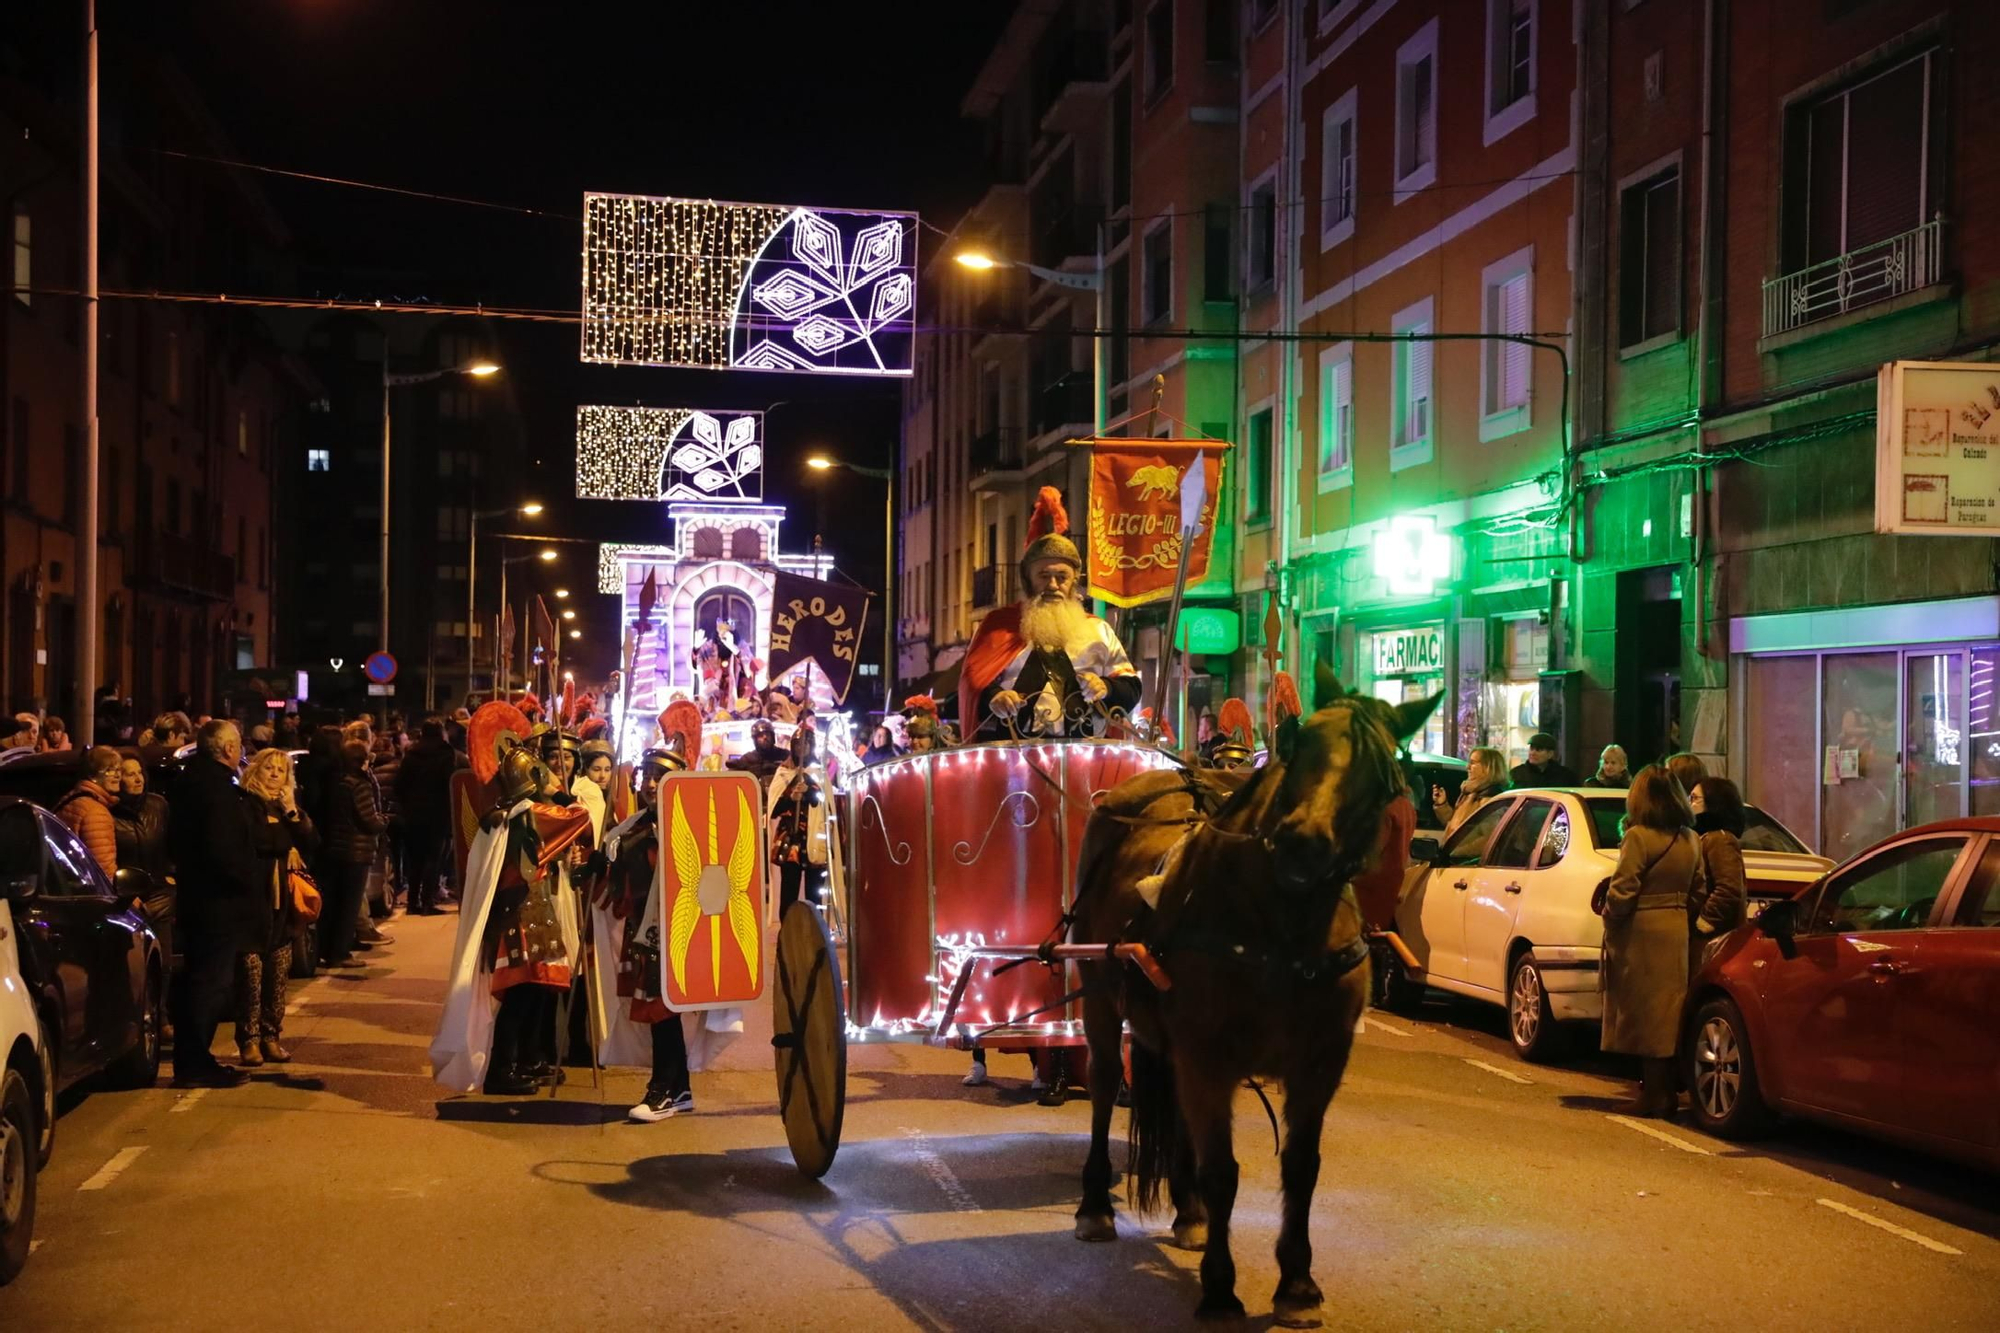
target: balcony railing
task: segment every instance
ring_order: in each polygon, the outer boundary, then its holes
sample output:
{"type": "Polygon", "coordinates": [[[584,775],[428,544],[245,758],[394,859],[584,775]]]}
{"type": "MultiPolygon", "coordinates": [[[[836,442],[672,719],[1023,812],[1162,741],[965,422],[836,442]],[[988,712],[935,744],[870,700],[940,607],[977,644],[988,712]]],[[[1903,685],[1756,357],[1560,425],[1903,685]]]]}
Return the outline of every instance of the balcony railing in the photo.
{"type": "Polygon", "coordinates": [[[1938,283],[1943,272],[1942,217],[1908,232],[1763,283],[1763,333],[1767,338],[1938,283]]]}
{"type": "Polygon", "coordinates": [[[1019,429],[1011,427],[1001,427],[989,431],[973,439],[968,450],[968,476],[976,484],[980,478],[996,473],[1019,472],[1023,466],[1022,438],[1019,429]]]}
{"type": "Polygon", "coordinates": [[[1015,587],[1016,569],[1010,565],[993,565],[973,571],[972,584],[972,604],[975,610],[1013,602],[1016,597],[1015,587]]]}

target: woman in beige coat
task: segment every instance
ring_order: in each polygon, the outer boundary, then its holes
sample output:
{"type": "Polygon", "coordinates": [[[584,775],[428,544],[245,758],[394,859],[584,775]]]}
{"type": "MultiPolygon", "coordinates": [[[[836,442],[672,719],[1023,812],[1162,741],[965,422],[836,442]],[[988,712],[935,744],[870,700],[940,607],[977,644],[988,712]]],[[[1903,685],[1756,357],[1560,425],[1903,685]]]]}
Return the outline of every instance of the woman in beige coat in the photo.
{"type": "Polygon", "coordinates": [[[1604,997],[1601,1045],[1605,1051],[1637,1055],[1643,1060],[1643,1080],[1635,1113],[1671,1119],[1677,1102],[1672,1069],[1689,975],[1689,904],[1707,896],[1700,846],[1692,829],[1693,815],[1684,791],[1663,766],[1650,765],[1636,776],[1628,792],[1626,825],[1617,869],[1610,878],[1604,910],[1604,942],[1600,976],[1604,997]]]}

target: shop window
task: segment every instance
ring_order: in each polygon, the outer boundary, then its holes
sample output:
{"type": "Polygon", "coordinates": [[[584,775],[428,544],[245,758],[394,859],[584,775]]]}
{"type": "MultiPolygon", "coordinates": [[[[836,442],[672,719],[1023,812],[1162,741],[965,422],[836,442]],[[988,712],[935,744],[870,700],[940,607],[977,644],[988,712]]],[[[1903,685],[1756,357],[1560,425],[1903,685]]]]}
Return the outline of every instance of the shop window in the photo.
{"type": "Polygon", "coordinates": [[[1679,333],[1681,312],[1681,196],[1678,164],[1622,190],[1620,203],[1620,348],[1633,349],[1657,339],[1671,339],[1679,333]]]}
{"type": "Polygon", "coordinates": [[[1898,660],[1895,651],[1882,652],[1832,654],[1824,657],[1822,740],[1830,772],[1820,775],[1824,822],[1819,852],[1840,862],[1897,830],[1898,660]]]}
{"type": "Polygon", "coordinates": [[[1812,845],[1818,845],[1815,799],[1822,777],[1815,704],[1819,660],[1814,657],[1751,657],[1746,663],[1740,708],[1743,721],[1745,795],[1812,845]]]}

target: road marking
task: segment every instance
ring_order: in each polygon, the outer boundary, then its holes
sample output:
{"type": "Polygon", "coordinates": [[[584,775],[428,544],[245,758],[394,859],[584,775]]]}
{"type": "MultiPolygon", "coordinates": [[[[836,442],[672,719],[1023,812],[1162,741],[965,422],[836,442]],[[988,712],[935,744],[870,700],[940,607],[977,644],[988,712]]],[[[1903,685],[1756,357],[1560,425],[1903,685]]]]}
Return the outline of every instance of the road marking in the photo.
{"type": "Polygon", "coordinates": [[[40,1249],[44,1243],[44,1239],[36,1238],[30,1240],[30,1247],[29,1251],[31,1255],[40,1249]]]}
{"type": "Polygon", "coordinates": [[[1484,1061],[1472,1058],[1464,1058],[1464,1062],[1473,1067],[1480,1069],[1517,1084],[1531,1085],[1533,1080],[1484,1061]]]}
{"type": "Polygon", "coordinates": [[[198,1088],[181,1094],[173,1106],[169,1108],[169,1113],[181,1113],[187,1111],[197,1102],[207,1095],[208,1088],[198,1088]]]}
{"type": "Polygon", "coordinates": [[[146,1146],[134,1146],[122,1149],[94,1174],[79,1186],[79,1191],[96,1191],[105,1189],[137,1159],[146,1150],[146,1146]]]}
{"type": "Polygon", "coordinates": [[[944,1160],[930,1145],[930,1139],[921,1129],[902,1127],[921,1168],[959,1212],[981,1213],[983,1210],[944,1160]]]}
{"type": "Polygon", "coordinates": [[[1941,1254],[1962,1257],[1963,1251],[1866,1212],[1827,1198],[1820,1198],[1815,1201],[1820,1205],[1941,1254]]]}
{"type": "Polygon", "coordinates": [[[1372,1015],[1365,1015],[1359,1020],[1356,1030],[1358,1034],[1368,1028],[1372,1027],[1399,1037],[1410,1037],[1411,1033],[1372,1015]]]}
{"type": "Polygon", "coordinates": [[[1698,1155],[1713,1155],[1709,1149],[1636,1119],[1616,1114],[1608,1114],[1606,1119],[1673,1146],[1687,1153],[1698,1155]]]}

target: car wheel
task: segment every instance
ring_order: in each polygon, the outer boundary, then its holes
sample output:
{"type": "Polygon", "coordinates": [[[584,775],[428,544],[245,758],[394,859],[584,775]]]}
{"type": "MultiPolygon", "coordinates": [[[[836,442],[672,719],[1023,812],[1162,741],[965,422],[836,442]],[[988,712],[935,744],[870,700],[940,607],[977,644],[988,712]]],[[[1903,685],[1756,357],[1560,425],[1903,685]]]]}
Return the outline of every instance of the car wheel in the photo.
{"type": "Polygon", "coordinates": [[[162,988],[157,967],[150,967],[138,1019],[138,1031],[133,1046],[107,1069],[106,1076],[113,1088],[132,1089],[152,1087],[157,1081],[162,1052],[162,988]]]}
{"type": "Polygon", "coordinates": [[[1375,940],[1371,942],[1372,980],[1372,1006],[1397,1014],[1412,1014],[1420,1008],[1425,988],[1422,983],[1412,980],[1400,956],[1393,947],[1384,941],[1375,940]]]}
{"type": "Polygon", "coordinates": [[[38,1169],[45,1168],[52,1157],[56,1134],[56,1121],[57,1077],[54,1042],[47,1022],[39,1019],[40,1035],[38,1058],[40,1067],[39,1078],[41,1092],[39,1113],[37,1119],[36,1161],[38,1169]]]}
{"type": "Polygon", "coordinates": [[[1702,1004],[1691,1026],[1683,1075],[1697,1123],[1704,1130],[1725,1138],[1750,1138],[1768,1130],[1774,1118],[1762,1095],[1756,1065],[1740,1010],[1727,998],[1718,997],[1702,1004]]]}
{"type": "Polygon", "coordinates": [[[0,1286],[10,1282],[23,1268],[30,1252],[35,1219],[37,1166],[35,1161],[36,1119],[34,1099],[26,1077],[16,1068],[0,1071],[0,1286]]]}
{"type": "Polygon", "coordinates": [[[1516,959],[1510,971],[1507,999],[1508,1033],[1516,1052],[1523,1060],[1540,1063],[1553,1058],[1563,1044],[1564,1032],[1553,1018],[1542,976],[1531,951],[1523,951],[1516,959]]]}

